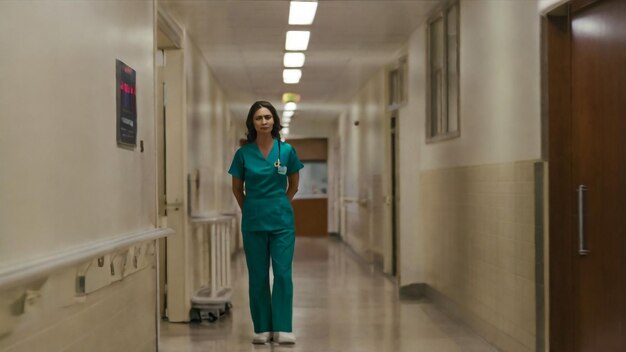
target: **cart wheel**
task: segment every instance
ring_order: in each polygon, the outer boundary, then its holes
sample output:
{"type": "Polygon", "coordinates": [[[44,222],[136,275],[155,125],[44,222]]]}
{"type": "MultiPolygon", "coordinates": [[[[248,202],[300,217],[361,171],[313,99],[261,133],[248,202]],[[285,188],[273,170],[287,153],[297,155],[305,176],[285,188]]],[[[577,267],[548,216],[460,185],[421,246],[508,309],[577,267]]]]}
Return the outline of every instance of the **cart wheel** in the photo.
{"type": "Polygon", "coordinates": [[[217,316],[213,313],[209,313],[207,319],[210,322],[214,322],[218,320],[218,316],[217,316]]]}
{"type": "Polygon", "coordinates": [[[201,315],[199,310],[197,309],[191,309],[190,312],[190,320],[193,321],[201,321],[201,315]]]}

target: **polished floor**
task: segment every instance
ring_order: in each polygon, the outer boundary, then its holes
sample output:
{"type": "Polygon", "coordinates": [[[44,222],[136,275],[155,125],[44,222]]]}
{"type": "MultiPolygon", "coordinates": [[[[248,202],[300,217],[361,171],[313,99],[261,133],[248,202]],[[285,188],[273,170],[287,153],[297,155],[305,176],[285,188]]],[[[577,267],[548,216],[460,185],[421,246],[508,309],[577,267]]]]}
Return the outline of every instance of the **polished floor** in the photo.
{"type": "Polygon", "coordinates": [[[366,264],[341,242],[332,238],[325,239],[297,238],[294,264],[294,331],[298,340],[295,346],[251,345],[252,323],[249,316],[247,292],[247,273],[243,255],[238,256],[233,265],[234,294],[232,311],[215,323],[178,324],[161,322],[160,352],[191,351],[221,352],[259,351],[321,352],[368,352],[372,351],[441,352],[455,351],[470,352],[497,351],[466,327],[450,319],[427,300],[407,301],[399,299],[395,283],[379,271],[366,264]]]}

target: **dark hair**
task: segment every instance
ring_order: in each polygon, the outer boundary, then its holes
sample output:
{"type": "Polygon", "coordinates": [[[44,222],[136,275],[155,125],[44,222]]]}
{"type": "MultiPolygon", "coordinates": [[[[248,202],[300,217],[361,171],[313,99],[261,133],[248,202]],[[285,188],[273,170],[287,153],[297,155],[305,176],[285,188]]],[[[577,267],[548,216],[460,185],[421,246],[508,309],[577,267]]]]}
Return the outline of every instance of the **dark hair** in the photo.
{"type": "Polygon", "coordinates": [[[277,139],[281,139],[280,132],[282,128],[280,123],[280,119],[276,109],[274,108],[272,104],[266,101],[257,101],[253,103],[249,110],[246,121],[246,126],[248,130],[247,135],[247,143],[251,143],[255,141],[257,136],[257,132],[254,126],[253,118],[255,113],[262,108],[267,108],[271,112],[273,116],[274,124],[271,133],[272,137],[277,139]]]}

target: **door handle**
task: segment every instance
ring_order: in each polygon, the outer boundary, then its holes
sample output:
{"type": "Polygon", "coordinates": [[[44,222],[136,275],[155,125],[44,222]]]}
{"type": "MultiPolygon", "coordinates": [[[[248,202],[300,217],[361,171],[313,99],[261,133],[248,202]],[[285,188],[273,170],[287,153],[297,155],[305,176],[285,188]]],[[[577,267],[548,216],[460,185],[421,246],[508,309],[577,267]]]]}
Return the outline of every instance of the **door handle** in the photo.
{"type": "Polygon", "coordinates": [[[584,185],[579,185],[577,190],[578,194],[578,231],[579,249],[578,251],[580,256],[588,255],[590,251],[586,248],[585,225],[585,193],[588,189],[588,187],[584,185]]]}

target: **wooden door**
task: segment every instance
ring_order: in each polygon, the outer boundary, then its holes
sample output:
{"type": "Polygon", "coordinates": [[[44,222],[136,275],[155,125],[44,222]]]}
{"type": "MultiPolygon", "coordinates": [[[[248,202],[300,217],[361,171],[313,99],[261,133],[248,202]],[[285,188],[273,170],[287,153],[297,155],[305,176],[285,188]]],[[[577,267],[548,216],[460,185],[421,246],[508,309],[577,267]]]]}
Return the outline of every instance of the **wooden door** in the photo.
{"type": "Polygon", "coordinates": [[[573,260],[575,320],[574,345],[577,351],[626,351],[626,221],[626,114],[626,0],[572,1],[570,16],[571,26],[571,65],[572,79],[571,88],[572,120],[572,179],[578,191],[575,200],[576,220],[574,228],[577,241],[573,260]]]}
{"type": "MultiPolygon", "coordinates": [[[[307,188],[304,173],[309,170],[301,170],[300,177],[300,190],[296,197],[292,203],[294,211],[296,234],[298,236],[312,236],[323,237],[328,236],[328,199],[327,190],[324,190],[322,194],[312,194],[307,188]]],[[[304,139],[290,139],[286,141],[293,146],[302,162],[308,167],[314,167],[314,163],[322,163],[327,165],[328,157],[328,140],[325,138],[306,138],[304,139]]]]}

